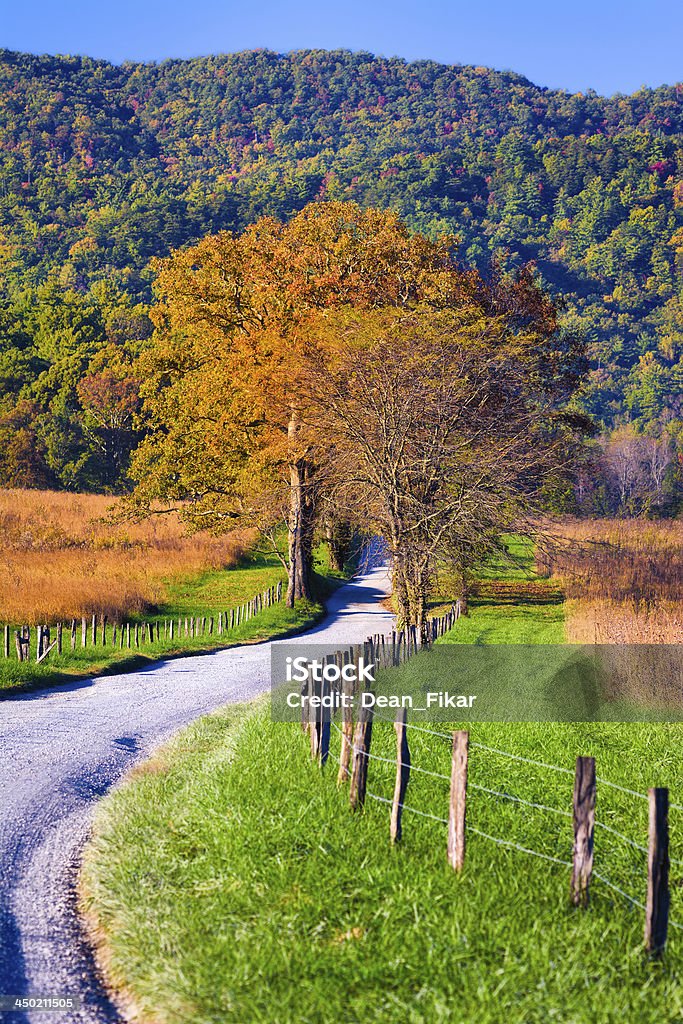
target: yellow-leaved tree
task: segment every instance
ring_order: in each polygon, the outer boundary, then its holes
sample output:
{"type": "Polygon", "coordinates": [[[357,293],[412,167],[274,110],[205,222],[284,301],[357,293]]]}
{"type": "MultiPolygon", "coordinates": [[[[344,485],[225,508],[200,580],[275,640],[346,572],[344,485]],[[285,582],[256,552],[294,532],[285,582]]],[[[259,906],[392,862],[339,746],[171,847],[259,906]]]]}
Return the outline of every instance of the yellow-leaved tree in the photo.
{"type": "Polygon", "coordinates": [[[561,417],[583,368],[579,345],[560,334],[554,309],[526,270],[511,281],[488,284],[455,264],[452,239],[429,240],[408,230],[394,214],[337,202],[311,204],[286,224],[263,218],[240,236],[218,233],[157,263],[154,339],[139,365],[147,435],[133,458],[134,502],[143,514],[159,499],[177,503],[182,515],[196,525],[226,530],[236,523],[255,526],[274,541],[284,522],[287,527],[288,603],[311,596],[312,548],[317,517],[342,511],[344,518],[383,536],[390,547],[400,622],[424,626],[429,576],[439,559],[449,558],[462,568],[529,509],[543,479],[566,456],[568,419],[561,417]]]}
{"type": "Polygon", "coordinates": [[[154,338],[139,367],[148,435],[134,456],[132,474],[137,481],[134,500],[141,513],[157,499],[179,503],[181,514],[191,522],[216,529],[244,522],[272,534],[284,519],[288,529],[288,603],[311,595],[311,556],[317,497],[317,478],[324,441],[310,421],[307,355],[310,351],[310,330],[303,345],[301,330],[319,311],[347,307],[360,309],[407,308],[427,300],[441,306],[453,302],[471,285],[453,263],[451,239],[434,242],[410,233],[393,213],[362,209],[351,203],[311,204],[286,225],[263,218],[238,237],[225,231],[156,263],[154,338]]]}

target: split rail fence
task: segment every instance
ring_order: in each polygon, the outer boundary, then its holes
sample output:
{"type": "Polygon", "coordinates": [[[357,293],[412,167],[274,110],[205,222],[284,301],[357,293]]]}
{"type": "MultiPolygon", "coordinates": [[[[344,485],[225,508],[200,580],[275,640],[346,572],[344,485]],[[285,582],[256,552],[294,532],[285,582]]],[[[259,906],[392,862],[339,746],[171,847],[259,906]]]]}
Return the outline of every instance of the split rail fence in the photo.
{"type": "Polygon", "coordinates": [[[8,623],[4,625],[3,652],[5,658],[11,657],[14,650],[18,662],[28,662],[33,654],[37,663],[43,662],[53,651],[61,655],[64,650],[99,646],[114,649],[137,649],[162,640],[171,642],[182,637],[188,638],[220,636],[248,622],[264,609],[281,602],[283,597],[283,585],[281,581],[244,603],[226,611],[219,611],[216,616],[186,616],[140,621],[109,621],[106,615],[95,615],[49,625],[45,624],[31,628],[28,624],[14,630],[8,623]]]}
{"type": "MultiPolygon", "coordinates": [[[[670,919],[670,865],[683,869],[683,861],[669,857],[669,810],[683,812],[682,805],[670,804],[668,788],[654,787],[645,794],[597,777],[595,757],[577,756],[574,770],[470,741],[468,730],[445,732],[408,722],[406,708],[399,709],[393,722],[362,701],[356,716],[350,701],[332,702],[335,709],[341,703],[341,725],[336,723],[329,708],[307,701],[302,714],[301,728],[309,736],[311,756],[322,766],[329,760],[331,729],[340,737],[337,785],[348,784],[350,809],[361,810],[368,799],[387,805],[389,811],[388,838],[392,844],[402,839],[405,811],[444,827],[444,853],[455,872],[465,868],[468,834],[570,869],[569,893],[572,904],[583,909],[588,905],[593,878],[644,912],[644,944],[648,953],[659,956],[665,948],[669,929],[683,930],[683,925],[670,919]],[[560,858],[478,829],[467,821],[468,802],[472,793],[506,801],[528,810],[547,812],[572,821],[573,837],[570,857],[560,858]],[[468,776],[472,749],[478,758],[493,755],[574,777],[573,798],[570,807],[554,807],[473,782],[468,776]],[[643,875],[646,894],[644,903],[601,872],[594,870],[596,830],[635,852],[645,860],[643,875]],[[596,817],[596,798],[598,786],[648,803],[647,845],[638,842],[596,817]],[[411,730],[429,736],[428,743],[448,741],[450,748],[450,772],[437,772],[414,763],[410,745],[411,730]],[[427,776],[443,787],[444,815],[434,814],[405,802],[412,772],[427,776]],[[393,724],[396,735],[395,756],[387,758],[372,750],[373,724],[376,719],[393,724]],[[394,795],[390,798],[370,790],[368,783],[371,763],[394,766],[394,795]]],[[[326,662],[339,666],[371,660],[381,669],[401,665],[423,645],[414,629],[370,638],[366,642],[328,656],[326,662]]],[[[353,684],[324,681],[309,679],[303,688],[309,697],[333,692],[358,696],[353,684]]],[[[446,617],[429,623],[428,640],[434,640],[452,627],[461,612],[456,605],[446,617]]],[[[571,835],[567,827],[567,847],[571,835]]]]}

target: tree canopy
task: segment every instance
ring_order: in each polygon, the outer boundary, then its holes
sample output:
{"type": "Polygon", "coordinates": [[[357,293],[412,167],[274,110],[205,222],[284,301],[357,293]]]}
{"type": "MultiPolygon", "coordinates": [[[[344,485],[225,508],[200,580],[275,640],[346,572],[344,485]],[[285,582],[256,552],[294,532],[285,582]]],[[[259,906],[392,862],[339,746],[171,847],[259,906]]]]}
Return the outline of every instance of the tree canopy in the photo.
{"type": "Polygon", "coordinates": [[[188,522],[220,529],[237,521],[255,526],[272,539],[283,522],[288,528],[289,601],[308,596],[315,527],[340,519],[382,534],[390,545],[404,619],[422,624],[429,573],[437,558],[451,558],[461,566],[530,508],[544,476],[558,469],[553,415],[568,404],[584,368],[581,344],[559,330],[554,307],[526,272],[490,285],[455,263],[449,238],[433,242],[409,231],[395,215],[346,203],[311,204],[286,224],[264,218],[239,236],[223,232],[157,263],[155,336],[138,364],[144,410],[151,429],[133,457],[134,502],[143,514],[154,500],[175,501],[188,522]]]}

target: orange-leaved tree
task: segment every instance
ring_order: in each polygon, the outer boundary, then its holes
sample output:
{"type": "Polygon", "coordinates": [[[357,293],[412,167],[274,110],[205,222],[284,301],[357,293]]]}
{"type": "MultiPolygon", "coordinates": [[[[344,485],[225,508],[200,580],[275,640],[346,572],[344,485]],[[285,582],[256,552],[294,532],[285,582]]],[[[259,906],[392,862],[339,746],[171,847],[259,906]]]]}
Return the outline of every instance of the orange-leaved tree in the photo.
{"type": "Polygon", "coordinates": [[[394,214],[337,202],[311,204],[285,225],[265,217],[239,236],[223,231],[156,263],[155,337],[139,365],[148,435],[135,454],[131,473],[138,482],[133,500],[143,513],[158,499],[177,504],[183,516],[194,524],[222,530],[237,522],[251,524],[272,537],[284,521],[288,530],[288,603],[311,596],[312,544],[321,475],[329,445],[311,398],[312,322],[325,311],[349,307],[362,311],[390,308],[408,309],[426,304],[438,309],[459,304],[479,287],[475,277],[459,271],[452,256],[452,239],[433,241],[410,233],[394,214]]]}
{"type": "Polygon", "coordinates": [[[548,476],[562,472],[581,418],[566,410],[585,365],[579,343],[559,330],[555,309],[526,269],[508,281],[495,274],[490,284],[456,267],[449,238],[434,242],[410,233],[393,214],[340,203],[315,203],[284,225],[265,218],[238,237],[223,232],[157,263],[155,337],[139,366],[148,432],[132,463],[138,484],[133,501],[145,512],[156,498],[177,503],[182,515],[195,524],[221,530],[236,522],[254,525],[275,542],[281,524],[288,524],[288,602],[311,596],[312,547],[316,515],[331,508],[384,536],[390,547],[400,621],[424,627],[426,595],[435,566],[447,560],[464,573],[475,558],[496,544],[501,531],[521,525],[538,507],[535,499],[548,476]]]}

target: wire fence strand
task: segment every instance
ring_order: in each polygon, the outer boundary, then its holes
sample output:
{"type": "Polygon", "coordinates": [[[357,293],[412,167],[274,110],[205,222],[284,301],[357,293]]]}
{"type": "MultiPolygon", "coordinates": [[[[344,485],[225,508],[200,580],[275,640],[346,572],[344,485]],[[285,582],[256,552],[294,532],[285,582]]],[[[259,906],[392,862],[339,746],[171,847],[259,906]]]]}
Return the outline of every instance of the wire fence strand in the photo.
{"type": "Polygon", "coordinates": [[[492,789],[476,783],[468,782],[468,786],[474,789],[526,806],[560,815],[565,817],[572,818],[572,813],[562,809],[524,799],[515,795],[492,789]]]}
{"type": "MultiPolygon", "coordinates": [[[[448,824],[448,819],[440,817],[405,804],[401,804],[402,809],[418,815],[444,824],[448,824]]],[[[366,790],[366,795],[379,802],[392,805],[393,801],[379,795],[366,790]]]]}
{"type": "MultiPolygon", "coordinates": [[[[537,759],[530,758],[494,747],[475,741],[470,741],[470,746],[496,754],[500,756],[561,773],[573,776],[574,770],[537,759]]],[[[645,801],[650,800],[648,795],[613,782],[598,775],[596,781],[615,790],[645,801]]],[[[406,727],[441,738],[451,740],[453,735],[407,722],[406,727]]],[[[675,803],[670,803],[670,809],[683,811],[683,805],[675,803]]],[[[373,711],[374,716],[392,724],[392,720],[373,711]]]]}
{"type": "MultiPolygon", "coordinates": [[[[511,849],[565,867],[572,867],[571,861],[532,849],[514,841],[492,835],[468,823],[466,830],[501,847],[511,849]]],[[[571,812],[528,800],[469,781],[470,788],[526,806],[560,815],[569,818],[573,817],[571,812]]],[[[470,745],[510,758],[572,775],[569,769],[528,758],[482,744],[474,743],[470,745]]],[[[644,911],[647,907],[641,902],[600,872],[593,870],[593,877],[625,899],[634,906],[644,911]]],[[[648,855],[648,848],[601,821],[595,821],[596,826],[642,853],[648,855]]],[[[401,802],[401,809],[426,819],[448,825],[448,819],[419,809],[401,802]]],[[[400,766],[446,781],[450,779],[448,775],[422,768],[412,763],[399,762],[400,766]]],[[[351,749],[356,753],[362,753],[370,759],[397,766],[397,758],[388,758],[366,751],[361,751],[351,742],[351,749]]],[[[600,778],[601,783],[628,794],[648,800],[646,795],[600,778]]],[[[394,801],[366,789],[366,796],[377,802],[392,806],[394,801]]],[[[451,735],[411,724],[405,723],[416,730],[448,739],[451,735]]],[[[683,925],[670,919],[668,923],[671,928],[683,931],[683,925]]],[[[683,860],[670,857],[670,864],[683,865],[683,860]]],[[[332,725],[339,734],[344,735],[333,720],[332,725]]],[[[380,719],[392,724],[392,720],[377,714],[380,719]]],[[[680,805],[672,804],[676,810],[680,805]]]]}
{"type": "Polygon", "coordinates": [[[468,824],[467,830],[489,840],[502,847],[508,847],[524,853],[532,855],[564,866],[571,867],[572,865],[570,861],[562,859],[528,848],[510,840],[506,840],[491,835],[468,824]]]}

